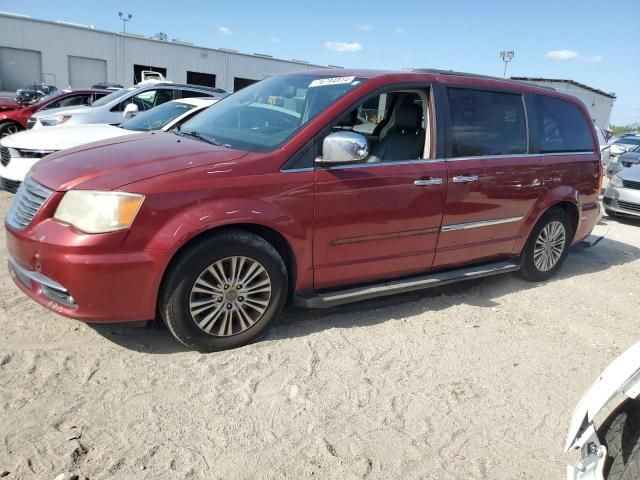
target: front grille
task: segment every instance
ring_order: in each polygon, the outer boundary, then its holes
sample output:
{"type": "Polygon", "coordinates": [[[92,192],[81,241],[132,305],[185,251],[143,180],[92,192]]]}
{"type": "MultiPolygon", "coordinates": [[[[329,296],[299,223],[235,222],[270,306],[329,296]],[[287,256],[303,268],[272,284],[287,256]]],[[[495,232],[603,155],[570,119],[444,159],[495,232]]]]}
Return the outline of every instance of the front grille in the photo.
{"type": "Polygon", "coordinates": [[[53,192],[53,191],[41,185],[33,180],[29,177],[27,178],[18,189],[11,206],[7,214],[7,223],[15,229],[21,230],[27,227],[31,222],[42,206],[53,192]]]}
{"type": "Polygon", "coordinates": [[[32,117],[28,119],[27,124],[27,128],[30,129],[35,125],[37,120],[34,118],[32,117]]]}
{"type": "Polygon", "coordinates": [[[628,202],[620,201],[618,201],[618,207],[622,209],[636,212],[640,212],[640,204],[636,204],[628,202]]]}
{"type": "Polygon", "coordinates": [[[9,163],[11,159],[10,150],[6,147],[0,147],[0,163],[4,166],[6,167],[9,163]]]}
{"type": "Polygon", "coordinates": [[[11,193],[16,193],[21,183],[20,181],[11,180],[0,177],[0,189],[11,193]]]}
{"type": "Polygon", "coordinates": [[[640,181],[623,180],[623,184],[624,188],[627,188],[640,190],[640,181]]]}

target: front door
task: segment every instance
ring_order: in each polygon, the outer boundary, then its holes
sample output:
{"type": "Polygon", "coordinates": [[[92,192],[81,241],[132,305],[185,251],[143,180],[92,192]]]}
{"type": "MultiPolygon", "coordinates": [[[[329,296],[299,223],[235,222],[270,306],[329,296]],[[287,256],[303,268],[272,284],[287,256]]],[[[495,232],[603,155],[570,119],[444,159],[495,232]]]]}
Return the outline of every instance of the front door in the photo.
{"type": "Polygon", "coordinates": [[[361,283],[426,271],[430,268],[433,261],[441,222],[446,190],[446,165],[444,161],[431,159],[429,144],[430,121],[427,112],[427,91],[403,91],[384,93],[378,101],[369,100],[358,108],[358,112],[348,116],[354,120],[351,125],[343,120],[334,127],[340,130],[348,129],[366,135],[371,146],[370,156],[363,163],[316,169],[314,256],[314,283],[316,289],[361,283]]]}
{"type": "Polygon", "coordinates": [[[532,209],[543,188],[543,163],[541,155],[529,155],[527,128],[523,97],[519,94],[458,88],[448,88],[450,119],[447,134],[448,151],[447,166],[448,190],[434,268],[450,267],[510,255],[524,220],[532,209]]]}

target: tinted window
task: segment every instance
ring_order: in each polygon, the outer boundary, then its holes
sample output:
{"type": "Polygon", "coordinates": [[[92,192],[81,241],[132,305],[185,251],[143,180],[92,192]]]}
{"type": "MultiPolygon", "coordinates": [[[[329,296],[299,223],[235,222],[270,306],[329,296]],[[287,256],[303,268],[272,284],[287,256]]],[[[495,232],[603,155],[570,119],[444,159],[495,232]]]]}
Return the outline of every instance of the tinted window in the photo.
{"type": "Polygon", "coordinates": [[[207,97],[212,95],[201,91],[189,90],[180,90],[181,98],[188,98],[207,97]]]}
{"type": "Polygon", "coordinates": [[[506,93],[450,88],[449,93],[449,98],[451,113],[451,125],[449,135],[452,157],[519,154],[527,153],[527,136],[525,114],[521,95],[506,93]]]}
{"type": "Polygon", "coordinates": [[[115,107],[112,108],[111,111],[123,111],[127,104],[132,103],[138,106],[138,111],[142,112],[153,108],[173,99],[173,90],[169,89],[160,89],[156,90],[145,90],[123,101],[115,107]]]}
{"type": "Polygon", "coordinates": [[[79,95],[66,97],[50,104],[43,108],[44,109],[59,108],[63,107],[80,106],[86,106],[90,105],[90,95],[86,94],[82,94],[84,95],[79,95]]]}
{"type": "Polygon", "coordinates": [[[540,148],[542,153],[585,151],[593,151],[593,145],[588,122],[581,111],[573,104],[563,100],[542,96],[536,96],[536,106],[540,136],[540,148]]]}

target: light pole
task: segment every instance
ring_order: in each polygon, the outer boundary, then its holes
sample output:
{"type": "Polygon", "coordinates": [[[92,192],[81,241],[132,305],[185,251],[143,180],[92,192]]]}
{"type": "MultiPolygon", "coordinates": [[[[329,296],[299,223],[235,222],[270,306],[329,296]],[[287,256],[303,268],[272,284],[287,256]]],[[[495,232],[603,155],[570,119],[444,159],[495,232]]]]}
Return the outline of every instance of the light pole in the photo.
{"type": "Polygon", "coordinates": [[[514,51],[500,51],[500,56],[505,65],[504,64],[504,69],[503,76],[506,77],[507,66],[509,62],[513,59],[514,55],[514,51]]]}
{"type": "Polygon", "coordinates": [[[123,86],[127,86],[125,84],[125,44],[126,26],[127,22],[131,21],[133,15],[129,13],[125,16],[121,10],[118,14],[119,18],[122,20],[123,24],[122,50],[122,82],[123,86]]]}

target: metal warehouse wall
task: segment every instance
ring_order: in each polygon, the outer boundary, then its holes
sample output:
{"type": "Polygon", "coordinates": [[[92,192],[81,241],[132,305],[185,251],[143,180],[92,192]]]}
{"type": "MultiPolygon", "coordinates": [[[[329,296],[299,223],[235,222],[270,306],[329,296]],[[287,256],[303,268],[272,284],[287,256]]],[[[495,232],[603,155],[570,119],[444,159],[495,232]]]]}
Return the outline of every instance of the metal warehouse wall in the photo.
{"type": "MultiPolygon", "coordinates": [[[[235,77],[260,80],[269,75],[328,67],[213,49],[148,39],[132,35],[124,35],[56,22],[51,22],[9,15],[0,14],[0,47],[41,51],[43,80],[60,88],[69,86],[69,76],[68,55],[105,60],[107,64],[107,81],[120,83],[126,86],[132,85],[134,64],[167,68],[167,79],[176,82],[186,83],[186,71],[216,74],[216,87],[232,92],[235,77]],[[125,43],[124,70],[123,65],[123,39],[125,43]]],[[[25,78],[25,84],[34,80],[25,78]]]]}
{"type": "Polygon", "coordinates": [[[566,82],[562,82],[535,80],[524,80],[528,83],[537,85],[551,87],[557,90],[577,97],[583,101],[596,125],[603,129],[608,129],[610,122],[610,116],[614,101],[614,99],[566,82]]]}

